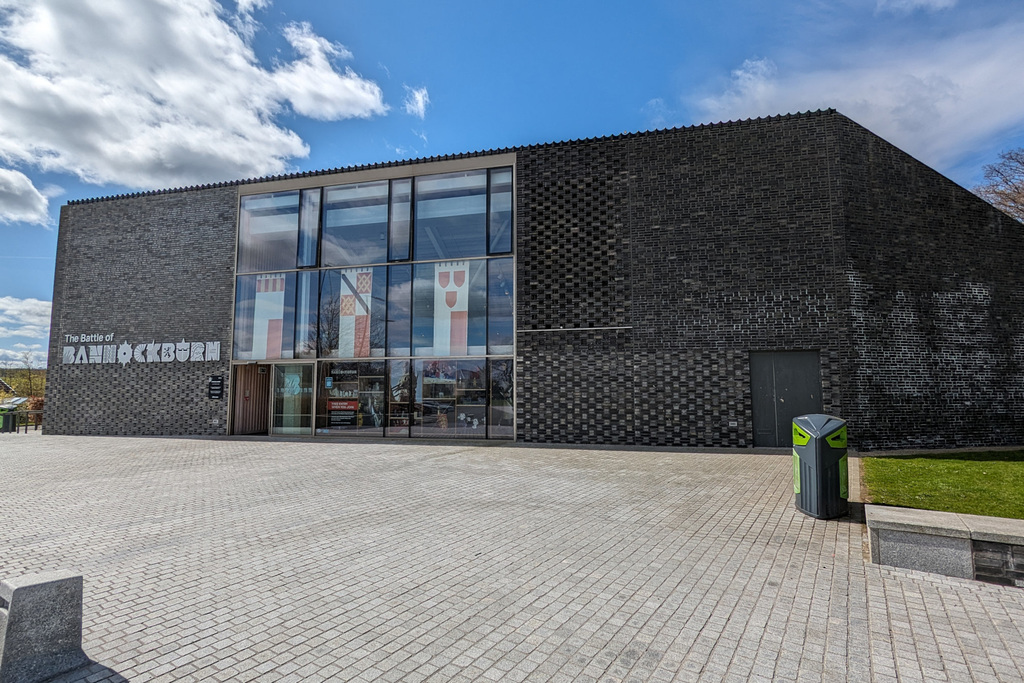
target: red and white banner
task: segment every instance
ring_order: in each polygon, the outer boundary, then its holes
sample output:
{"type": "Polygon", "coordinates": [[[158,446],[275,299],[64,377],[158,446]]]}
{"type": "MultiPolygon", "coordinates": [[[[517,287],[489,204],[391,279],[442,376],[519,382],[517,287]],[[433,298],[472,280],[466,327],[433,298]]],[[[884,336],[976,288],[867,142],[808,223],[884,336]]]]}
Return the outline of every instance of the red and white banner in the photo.
{"type": "Polygon", "coordinates": [[[355,268],[341,270],[339,334],[339,357],[370,357],[370,316],[372,304],[372,278],[373,272],[371,268],[355,268]]]}
{"type": "Polygon", "coordinates": [[[281,357],[283,345],[283,326],[285,299],[286,275],[282,274],[256,275],[256,288],[253,331],[252,359],[275,359],[281,357]]]}
{"type": "Polygon", "coordinates": [[[469,263],[464,261],[437,263],[435,267],[434,336],[433,356],[457,355],[466,355],[468,350],[469,263]]]}

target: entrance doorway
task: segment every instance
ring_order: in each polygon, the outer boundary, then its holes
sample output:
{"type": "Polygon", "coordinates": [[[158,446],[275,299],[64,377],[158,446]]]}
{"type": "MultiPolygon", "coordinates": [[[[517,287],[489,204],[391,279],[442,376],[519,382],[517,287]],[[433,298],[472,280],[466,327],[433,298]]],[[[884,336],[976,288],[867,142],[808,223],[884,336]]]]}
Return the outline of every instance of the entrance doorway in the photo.
{"type": "Polygon", "coordinates": [[[265,365],[247,364],[234,366],[232,433],[236,435],[312,435],[313,383],[313,364],[283,364],[265,365]]]}
{"type": "Polygon", "coordinates": [[[272,433],[276,435],[312,435],[313,381],[313,364],[296,365],[274,365],[272,433]]]}
{"type": "Polygon", "coordinates": [[[750,363],[754,436],[754,445],[758,447],[792,447],[792,419],[803,414],[821,413],[822,407],[819,355],[817,351],[773,351],[769,352],[750,352],[750,363]]]}
{"type": "Polygon", "coordinates": [[[233,410],[232,433],[236,435],[267,434],[269,427],[269,416],[271,365],[234,365],[233,392],[233,410]]]}

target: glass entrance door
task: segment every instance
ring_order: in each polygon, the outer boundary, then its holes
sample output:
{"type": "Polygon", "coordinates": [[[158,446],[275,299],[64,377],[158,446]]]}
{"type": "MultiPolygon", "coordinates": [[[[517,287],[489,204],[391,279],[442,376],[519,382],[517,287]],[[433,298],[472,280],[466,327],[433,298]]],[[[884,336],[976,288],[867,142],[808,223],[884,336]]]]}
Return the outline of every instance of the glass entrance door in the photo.
{"type": "Polygon", "coordinates": [[[313,367],[310,363],[303,365],[274,365],[274,386],[272,428],[272,435],[312,435],[313,383],[313,367]]]}

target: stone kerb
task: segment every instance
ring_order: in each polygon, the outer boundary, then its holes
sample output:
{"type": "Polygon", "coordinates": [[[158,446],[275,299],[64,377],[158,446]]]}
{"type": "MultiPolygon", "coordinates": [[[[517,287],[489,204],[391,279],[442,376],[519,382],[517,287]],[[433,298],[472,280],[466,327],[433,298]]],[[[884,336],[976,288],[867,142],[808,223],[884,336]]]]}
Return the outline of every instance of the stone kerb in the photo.
{"type": "Polygon", "coordinates": [[[865,505],[865,517],[869,532],[871,561],[875,563],[1006,585],[1024,587],[1024,520],[1009,519],[935,511],[872,505],[865,505]]]}
{"type": "Polygon", "coordinates": [[[0,683],[37,683],[88,664],[88,659],[82,649],[82,611],[83,577],[68,571],[61,570],[12,578],[0,582],[0,683]]]}

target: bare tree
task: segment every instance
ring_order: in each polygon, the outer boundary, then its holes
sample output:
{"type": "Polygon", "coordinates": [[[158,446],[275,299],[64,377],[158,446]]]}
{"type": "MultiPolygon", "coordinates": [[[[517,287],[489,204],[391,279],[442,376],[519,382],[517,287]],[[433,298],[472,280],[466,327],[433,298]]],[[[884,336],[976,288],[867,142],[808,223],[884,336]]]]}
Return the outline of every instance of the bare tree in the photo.
{"type": "Polygon", "coordinates": [[[976,194],[1019,221],[1024,222],[1024,148],[1017,148],[999,154],[1000,162],[983,167],[986,183],[973,189],[976,194]]]}
{"type": "Polygon", "coordinates": [[[34,374],[32,364],[32,352],[28,351],[24,351],[20,357],[25,369],[27,377],[27,396],[34,396],[36,395],[33,377],[34,374]]]}
{"type": "Polygon", "coordinates": [[[326,357],[331,355],[338,349],[340,329],[340,295],[336,294],[322,297],[319,312],[317,330],[310,334],[311,339],[307,343],[307,348],[316,349],[318,357],[326,357]]]}

